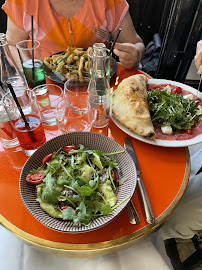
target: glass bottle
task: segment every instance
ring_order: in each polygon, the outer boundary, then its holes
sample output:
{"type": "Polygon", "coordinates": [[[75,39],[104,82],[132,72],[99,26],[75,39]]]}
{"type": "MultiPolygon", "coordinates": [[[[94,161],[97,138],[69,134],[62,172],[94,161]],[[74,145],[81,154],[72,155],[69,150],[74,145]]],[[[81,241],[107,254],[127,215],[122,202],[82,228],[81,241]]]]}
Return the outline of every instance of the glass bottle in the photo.
{"type": "Polygon", "coordinates": [[[107,46],[103,43],[94,43],[93,46],[93,50],[100,49],[105,49],[106,47],[107,46]]]}
{"type": "Polygon", "coordinates": [[[89,120],[92,126],[96,128],[102,128],[108,125],[109,121],[110,107],[110,88],[109,83],[106,76],[105,63],[105,56],[102,50],[98,49],[93,52],[93,64],[92,73],[88,88],[89,113],[89,120]]]}
{"type": "MultiPolygon", "coordinates": [[[[25,78],[23,73],[21,72],[16,63],[12,55],[7,41],[6,36],[4,33],[0,33],[0,68],[1,86],[5,94],[8,90],[7,86],[7,82],[11,84],[14,90],[16,90],[20,88],[28,88],[28,86],[25,78]]],[[[15,50],[15,48],[12,49],[15,50]]]]}
{"type": "Polygon", "coordinates": [[[109,53],[110,50],[105,47],[107,46],[103,43],[95,43],[94,42],[93,47],[88,53],[88,61],[89,73],[90,77],[92,74],[92,70],[94,57],[93,55],[96,51],[100,51],[101,50],[103,54],[104,58],[105,66],[106,75],[109,82],[110,82],[110,73],[111,67],[112,55],[110,54],[109,53]]]}

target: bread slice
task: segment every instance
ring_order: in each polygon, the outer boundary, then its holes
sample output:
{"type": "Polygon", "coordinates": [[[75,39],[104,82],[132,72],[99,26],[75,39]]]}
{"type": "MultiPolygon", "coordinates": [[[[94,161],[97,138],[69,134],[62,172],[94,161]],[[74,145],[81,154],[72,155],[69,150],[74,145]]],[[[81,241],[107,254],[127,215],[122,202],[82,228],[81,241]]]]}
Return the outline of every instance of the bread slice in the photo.
{"type": "Polygon", "coordinates": [[[119,84],[117,89],[113,97],[112,106],[112,112],[114,116],[119,122],[125,126],[130,130],[135,133],[141,136],[145,137],[149,139],[155,139],[155,133],[153,125],[151,119],[147,99],[147,82],[148,80],[146,76],[137,74],[139,75],[134,75],[129,77],[125,79],[119,84]]]}

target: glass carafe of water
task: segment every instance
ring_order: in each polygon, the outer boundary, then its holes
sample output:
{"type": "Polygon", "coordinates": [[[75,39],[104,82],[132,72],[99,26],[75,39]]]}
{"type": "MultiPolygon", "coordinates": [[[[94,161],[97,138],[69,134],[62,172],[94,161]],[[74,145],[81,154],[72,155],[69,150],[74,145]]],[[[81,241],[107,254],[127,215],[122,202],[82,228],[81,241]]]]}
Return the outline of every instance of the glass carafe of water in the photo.
{"type": "Polygon", "coordinates": [[[110,108],[110,88],[108,80],[106,75],[105,64],[105,56],[103,53],[102,49],[96,49],[93,53],[93,64],[92,73],[88,88],[89,113],[89,119],[93,127],[98,128],[102,128],[107,126],[109,122],[110,108]]]}
{"type": "MultiPolygon", "coordinates": [[[[28,86],[25,78],[23,73],[21,72],[16,63],[17,63],[16,59],[13,57],[7,41],[6,36],[4,33],[0,33],[0,77],[3,91],[5,94],[8,90],[7,85],[8,83],[12,85],[13,89],[16,90],[20,88],[28,88],[28,86]]],[[[16,50],[15,46],[11,49],[16,50]]],[[[16,57],[20,57],[18,56],[16,54],[16,57]]]]}

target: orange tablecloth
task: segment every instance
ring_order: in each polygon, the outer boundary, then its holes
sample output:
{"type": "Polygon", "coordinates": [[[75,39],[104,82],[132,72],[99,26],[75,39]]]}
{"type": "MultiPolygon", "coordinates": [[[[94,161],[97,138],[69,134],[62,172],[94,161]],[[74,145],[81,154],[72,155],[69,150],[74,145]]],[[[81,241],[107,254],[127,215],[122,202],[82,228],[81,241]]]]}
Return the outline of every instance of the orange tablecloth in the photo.
{"type": "MultiPolygon", "coordinates": [[[[174,210],[181,198],[187,185],[190,169],[189,154],[187,148],[169,148],[156,146],[144,143],[132,138],[133,143],[139,163],[142,178],[150,200],[156,219],[156,223],[152,225],[147,224],[144,215],[139,197],[137,188],[132,199],[140,217],[140,223],[136,225],[130,225],[126,209],[116,218],[109,224],[97,230],[87,233],[73,234],[57,232],[46,227],[34,218],[26,209],[21,200],[19,192],[19,178],[21,169],[27,158],[20,147],[13,149],[4,149],[0,144],[0,169],[1,173],[0,190],[0,222],[11,231],[26,241],[35,245],[40,249],[47,249],[52,252],[57,253],[60,251],[67,256],[79,256],[82,254],[89,256],[96,254],[104,254],[117,249],[132,245],[135,240],[147,235],[161,226],[169,214],[174,210]]],[[[110,120],[109,126],[103,129],[92,129],[91,131],[101,133],[115,140],[123,146],[126,134],[122,131],[110,120]]],[[[119,77],[119,82],[127,76],[141,72],[137,70],[126,71],[119,66],[116,75],[112,78],[111,85],[115,88],[114,84],[116,77],[119,77]]],[[[45,128],[47,140],[60,134],[56,127],[45,128]]]]}

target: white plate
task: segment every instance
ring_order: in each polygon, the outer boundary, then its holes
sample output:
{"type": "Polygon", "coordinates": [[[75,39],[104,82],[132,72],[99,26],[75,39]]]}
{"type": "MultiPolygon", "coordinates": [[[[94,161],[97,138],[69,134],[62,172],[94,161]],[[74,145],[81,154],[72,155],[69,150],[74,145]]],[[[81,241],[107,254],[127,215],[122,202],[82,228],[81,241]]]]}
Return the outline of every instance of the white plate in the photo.
{"type": "MultiPolygon", "coordinates": [[[[136,139],[147,143],[159,146],[172,147],[183,147],[192,145],[197,144],[202,142],[202,134],[199,135],[191,139],[185,140],[162,140],[158,139],[154,140],[147,139],[143,137],[136,134],[123,125],[111,114],[111,117],[114,123],[123,131],[127,134],[136,139]]],[[[198,95],[199,98],[202,99],[202,93],[191,87],[187,85],[177,82],[169,80],[159,79],[149,79],[148,82],[150,84],[169,84],[180,87],[184,90],[188,91],[194,94],[195,95],[199,94],[198,95]]]]}

